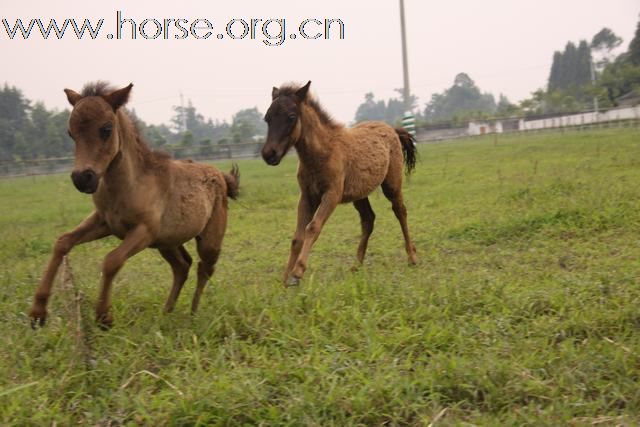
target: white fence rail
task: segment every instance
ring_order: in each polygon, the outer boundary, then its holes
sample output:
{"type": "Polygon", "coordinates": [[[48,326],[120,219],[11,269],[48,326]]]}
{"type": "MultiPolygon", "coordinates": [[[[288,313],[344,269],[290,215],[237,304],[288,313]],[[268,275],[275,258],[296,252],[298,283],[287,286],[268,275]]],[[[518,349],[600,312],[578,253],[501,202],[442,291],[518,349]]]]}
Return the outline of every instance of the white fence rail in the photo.
{"type": "Polygon", "coordinates": [[[542,119],[528,121],[524,119],[519,120],[519,130],[532,130],[572,126],[577,126],[623,120],[640,120],[640,104],[639,106],[622,108],[611,109],[603,112],[589,112],[542,119]]]}
{"type": "Polygon", "coordinates": [[[513,123],[514,119],[495,120],[483,121],[473,121],[468,124],[467,133],[470,136],[480,135],[490,133],[500,133],[512,131],[526,131],[559,128],[592,125],[622,121],[636,121],[640,120],[640,105],[633,107],[615,108],[600,112],[587,112],[535,119],[529,119],[523,118],[517,119],[517,128],[514,129],[510,126],[505,126],[506,122],[513,123]]]}

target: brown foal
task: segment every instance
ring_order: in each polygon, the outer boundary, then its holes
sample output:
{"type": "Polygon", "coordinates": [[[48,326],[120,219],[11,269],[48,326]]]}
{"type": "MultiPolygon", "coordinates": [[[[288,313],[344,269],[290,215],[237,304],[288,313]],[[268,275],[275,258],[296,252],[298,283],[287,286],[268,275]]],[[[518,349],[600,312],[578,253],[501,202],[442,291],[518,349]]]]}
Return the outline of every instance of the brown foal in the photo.
{"type": "Polygon", "coordinates": [[[199,258],[196,289],[192,302],[192,312],[196,312],[205,284],[212,275],[220,253],[227,220],[227,197],[235,198],[238,194],[239,174],[235,164],[230,174],[224,174],[214,167],[189,161],[174,161],[166,154],[152,151],[142,139],[134,123],[123,107],[128,100],[132,84],[115,91],[102,82],[86,85],[81,94],[69,89],[65,90],[68,101],[73,107],[69,121],[69,133],[75,142],[75,164],[71,177],[76,188],[83,193],[92,194],[95,210],[75,229],[60,236],[56,241],[51,259],[36,291],[30,314],[33,325],[44,324],[47,314],[47,305],[56,273],[63,258],[76,245],[115,235],[123,242],[105,257],[102,270],[102,286],[96,308],[96,320],[105,327],[112,324],[110,293],[114,277],[128,259],[146,248],[157,248],[164,259],[170,264],[173,274],[173,285],[165,306],[165,312],[172,312],[193,260],[182,244],[195,238],[199,258]]]}
{"type": "Polygon", "coordinates": [[[357,259],[361,264],[364,258],[369,238],[373,230],[375,216],[367,196],[380,185],[391,205],[401,227],[410,264],[417,263],[416,249],[410,238],[407,222],[407,214],[402,195],[403,160],[409,173],[415,168],[416,149],[413,137],[403,129],[395,129],[383,122],[365,122],[348,129],[332,120],[315,99],[308,94],[310,82],[301,87],[286,85],[272,90],[272,102],[265,116],[268,127],[267,139],[262,149],[262,156],[266,163],[273,166],[278,165],[290,148],[295,146],[299,159],[297,176],[300,189],[297,226],[291,245],[290,255],[284,274],[284,282],[289,285],[297,285],[305,272],[310,251],[327,220],[339,203],[352,202],[361,217],[362,235],[357,253],[357,259]]]}

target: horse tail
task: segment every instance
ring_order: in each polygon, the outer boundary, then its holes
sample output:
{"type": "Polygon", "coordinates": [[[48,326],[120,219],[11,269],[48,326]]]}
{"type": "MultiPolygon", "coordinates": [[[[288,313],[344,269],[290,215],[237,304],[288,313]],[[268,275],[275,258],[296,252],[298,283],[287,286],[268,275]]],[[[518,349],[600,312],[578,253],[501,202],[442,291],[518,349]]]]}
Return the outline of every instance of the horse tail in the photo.
{"type": "Polygon", "coordinates": [[[233,199],[237,199],[239,192],[239,187],[240,177],[239,168],[237,164],[233,162],[232,168],[229,174],[224,174],[224,178],[226,183],[227,189],[227,196],[233,199]]]}
{"type": "Polygon", "coordinates": [[[417,152],[416,141],[415,137],[403,128],[396,128],[395,130],[400,140],[403,153],[404,160],[406,167],[406,174],[409,175],[415,168],[417,157],[417,152]]]}

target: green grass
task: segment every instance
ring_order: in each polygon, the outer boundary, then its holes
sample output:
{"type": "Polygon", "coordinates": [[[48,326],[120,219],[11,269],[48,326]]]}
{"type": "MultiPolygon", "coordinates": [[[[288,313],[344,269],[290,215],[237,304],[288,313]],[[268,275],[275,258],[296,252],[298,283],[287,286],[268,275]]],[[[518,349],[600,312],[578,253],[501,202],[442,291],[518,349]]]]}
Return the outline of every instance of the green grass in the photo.
{"type": "Polygon", "coordinates": [[[26,313],[56,236],[76,225],[91,209],[91,199],[76,192],[66,175],[0,181],[0,335],[0,424],[59,425],[421,425],[438,419],[436,425],[633,425],[640,422],[640,133],[636,130],[605,130],[579,133],[500,136],[496,145],[492,137],[420,146],[421,161],[405,188],[410,227],[421,259],[417,267],[407,266],[400,230],[387,201],[378,190],[370,197],[377,219],[364,267],[352,273],[361,228],[354,207],[341,206],[329,221],[311,255],[309,269],[299,289],[283,289],[280,281],[295,223],[297,188],[293,156],[275,169],[257,160],[241,162],[242,198],[230,204],[230,220],[220,262],[195,318],[187,314],[196,276],[193,270],[173,315],[161,314],[171,283],[170,269],[156,252],[150,249],[130,260],[117,277],[113,297],[116,327],[104,333],[92,322],[102,257],[118,243],[112,238],[75,248],[69,257],[80,299],[80,318],[75,311],[73,291],[55,284],[47,327],[32,332],[26,313]]]}

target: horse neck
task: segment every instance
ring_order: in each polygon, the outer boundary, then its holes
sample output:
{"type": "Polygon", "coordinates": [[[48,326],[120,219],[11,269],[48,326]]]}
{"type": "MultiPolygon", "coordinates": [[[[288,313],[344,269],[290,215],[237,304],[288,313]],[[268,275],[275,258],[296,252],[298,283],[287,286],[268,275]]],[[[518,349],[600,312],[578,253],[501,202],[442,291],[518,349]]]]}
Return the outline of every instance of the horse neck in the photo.
{"type": "Polygon", "coordinates": [[[304,164],[316,163],[321,159],[326,158],[331,149],[327,143],[330,139],[335,130],[322,123],[316,111],[310,106],[303,104],[300,119],[300,137],[295,145],[300,161],[304,164]]]}
{"type": "Polygon", "coordinates": [[[117,124],[116,128],[120,144],[120,151],[114,159],[109,167],[105,176],[105,181],[117,188],[125,188],[133,186],[137,180],[136,178],[143,173],[142,160],[139,144],[143,143],[137,139],[137,134],[133,123],[126,113],[119,110],[117,113],[117,124]]]}

